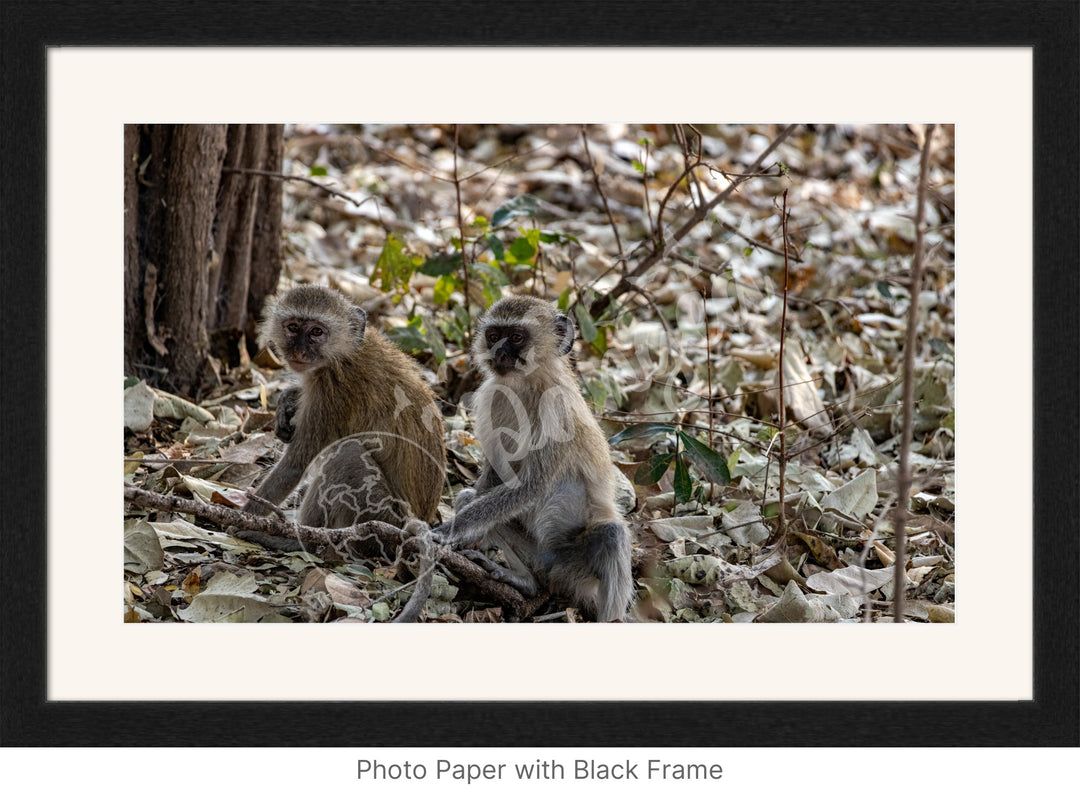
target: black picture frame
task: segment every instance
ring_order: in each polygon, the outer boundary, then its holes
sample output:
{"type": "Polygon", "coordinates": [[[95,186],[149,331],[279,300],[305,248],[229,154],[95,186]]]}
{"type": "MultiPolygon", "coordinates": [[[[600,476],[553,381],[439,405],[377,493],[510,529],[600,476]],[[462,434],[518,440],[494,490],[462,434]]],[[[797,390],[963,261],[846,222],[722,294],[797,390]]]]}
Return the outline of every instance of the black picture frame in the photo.
{"type": "MultiPolygon", "coordinates": [[[[160,728],[154,734],[155,746],[261,745],[267,734],[287,732],[289,743],[313,746],[647,746],[694,746],[894,746],[1077,746],[1080,742],[1080,640],[1077,626],[1080,505],[1078,410],[1080,366],[1080,213],[1077,182],[1080,14],[1078,2],[904,2],[610,3],[540,2],[516,6],[494,2],[373,3],[185,0],[88,3],[6,0],[0,10],[3,96],[0,159],[2,330],[0,449],[19,459],[0,459],[2,534],[0,553],[0,742],[7,746],[145,746],[145,734],[126,724],[132,720],[193,720],[198,729],[160,728]],[[46,581],[46,345],[46,48],[53,46],[390,46],[489,44],[584,46],[1031,46],[1034,54],[1034,466],[1034,700],[1013,702],[248,702],[56,702],[47,700],[46,581]]],[[[1003,466],[1001,481],[1027,466],[1003,466]]],[[[1026,165],[986,165],[1009,173],[1026,165]]]]}

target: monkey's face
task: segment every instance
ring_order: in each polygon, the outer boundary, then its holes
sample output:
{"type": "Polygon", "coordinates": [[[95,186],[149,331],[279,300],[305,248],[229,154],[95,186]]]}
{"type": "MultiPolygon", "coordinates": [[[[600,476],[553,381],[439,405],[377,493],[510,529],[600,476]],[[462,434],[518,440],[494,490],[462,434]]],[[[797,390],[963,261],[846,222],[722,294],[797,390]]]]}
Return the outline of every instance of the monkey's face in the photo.
{"type": "Polygon", "coordinates": [[[483,337],[487,350],[485,362],[498,376],[504,376],[520,367],[525,367],[531,339],[528,330],[521,326],[491,324],[484,328],[483,337]]]}
{"type": "Polygon", "coordinates": [[[318,367],[324,362],[327,343],[330,333],[326,325],[320,320],[291,317],[283,320],[281,324],[281,338],[283,357],[290,368],[298,373],[303,373],[318,367]]]}
{"type": "Polygon", "coordinates": [[[559,362],[571,350],[574,340],[574,326],[567,316],[557,312],[550,303],[533,297],[516,295],[505,297],[492,306],[482,319],[474,346],[474,358],[486,373],[504,379],[545,374],[544,366],[559,362]]]}

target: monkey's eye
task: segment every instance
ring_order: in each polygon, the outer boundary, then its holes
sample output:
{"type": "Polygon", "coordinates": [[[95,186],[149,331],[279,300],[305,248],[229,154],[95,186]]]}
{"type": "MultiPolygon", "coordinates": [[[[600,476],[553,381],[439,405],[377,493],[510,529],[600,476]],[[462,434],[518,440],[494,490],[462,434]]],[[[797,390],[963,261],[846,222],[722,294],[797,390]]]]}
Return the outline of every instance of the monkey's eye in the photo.
{"type": "Polygon", "coordinates": [[[310,336],[317,338],[324,336],[324,328],[316,326],[310,330],[310,336]]]}
{"type": "Polygon", "coordinates": [[[299,331],[299,325],[295,323],[289,323],[285,325],[286,331],[291,334],[297,334],[299,331]]]}
{"type": "Polygon", "coordinates": [[[497,331],[488,331],[486,335],[486,340],[489,345],[494,345],[502,339],[497,331]]]}
{"type": "Polygon", "coordinates": [[[520,344],[524,341],[524,337],[520,332],[516,332],[511,334],[509,338],[510,342],[514,344],[520,344]]]}

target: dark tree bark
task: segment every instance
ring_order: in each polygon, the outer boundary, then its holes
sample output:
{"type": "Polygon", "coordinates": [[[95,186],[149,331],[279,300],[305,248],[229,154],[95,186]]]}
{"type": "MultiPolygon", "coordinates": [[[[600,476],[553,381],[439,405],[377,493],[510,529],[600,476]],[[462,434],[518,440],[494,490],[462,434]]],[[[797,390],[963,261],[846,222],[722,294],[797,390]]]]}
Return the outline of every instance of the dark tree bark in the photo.
{"type": "Polygon", "coordinates": [[[266,295],[275,288],[280,269],[281,182],[271,178],[233,171],[238,168],[280,172],[283,145],[281,125],[130,125],[125,127],[125,372],[188,396],[199,396],[223,358],[233,363],[245,357],[244,342],[253,336],[255,323],[266,295]]]}

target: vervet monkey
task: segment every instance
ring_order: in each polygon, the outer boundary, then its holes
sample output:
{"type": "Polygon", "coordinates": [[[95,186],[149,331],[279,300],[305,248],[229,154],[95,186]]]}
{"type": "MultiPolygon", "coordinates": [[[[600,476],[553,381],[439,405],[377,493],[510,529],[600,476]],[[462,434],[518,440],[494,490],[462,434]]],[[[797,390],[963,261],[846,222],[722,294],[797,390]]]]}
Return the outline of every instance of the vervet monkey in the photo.
{"type": "Polygon", "coordinates": [[[528,597],[537,593],[539,580],[558,593],[567,594],[602,621],[623,620],[634,594],[629,533],[615,506],[615,479],[607,442],[579,390],[567,358],[576,337],[572,321],[547,302],[533,297],[511,296],[496,302],[479,321],[471,355],[485,378],[473,399],[475,431],[486,461],[474,490],[462,490],[455,502],[456,517],[433,530],[436,541],[461,545],[478,544],[502,548],[511,570],[489,565],[496,579],[510,583],[528,597]]]}
{"type": "MultiPolygon", "coordinates": [[[[436,511],[446,475],[443,421],[432,391],[421,378],[419,367],[380,333],[366,328],[366,313],[335,291],[315,286],[299,286],[269,304],[260,329],[260,339],[272,348],[299,377],[301,386],[287,389],[280,396],[275,431],[288,445],[284,455],[254,494],[277,506],[293,491],[310,465],[311,480],[298,516],[301,524],[337,528],[375,519],[400,526],[413,517],[430,522],[436,511]]],[[[252,498],[244,510],[269,515],[269,507],[252,498]]]]}

